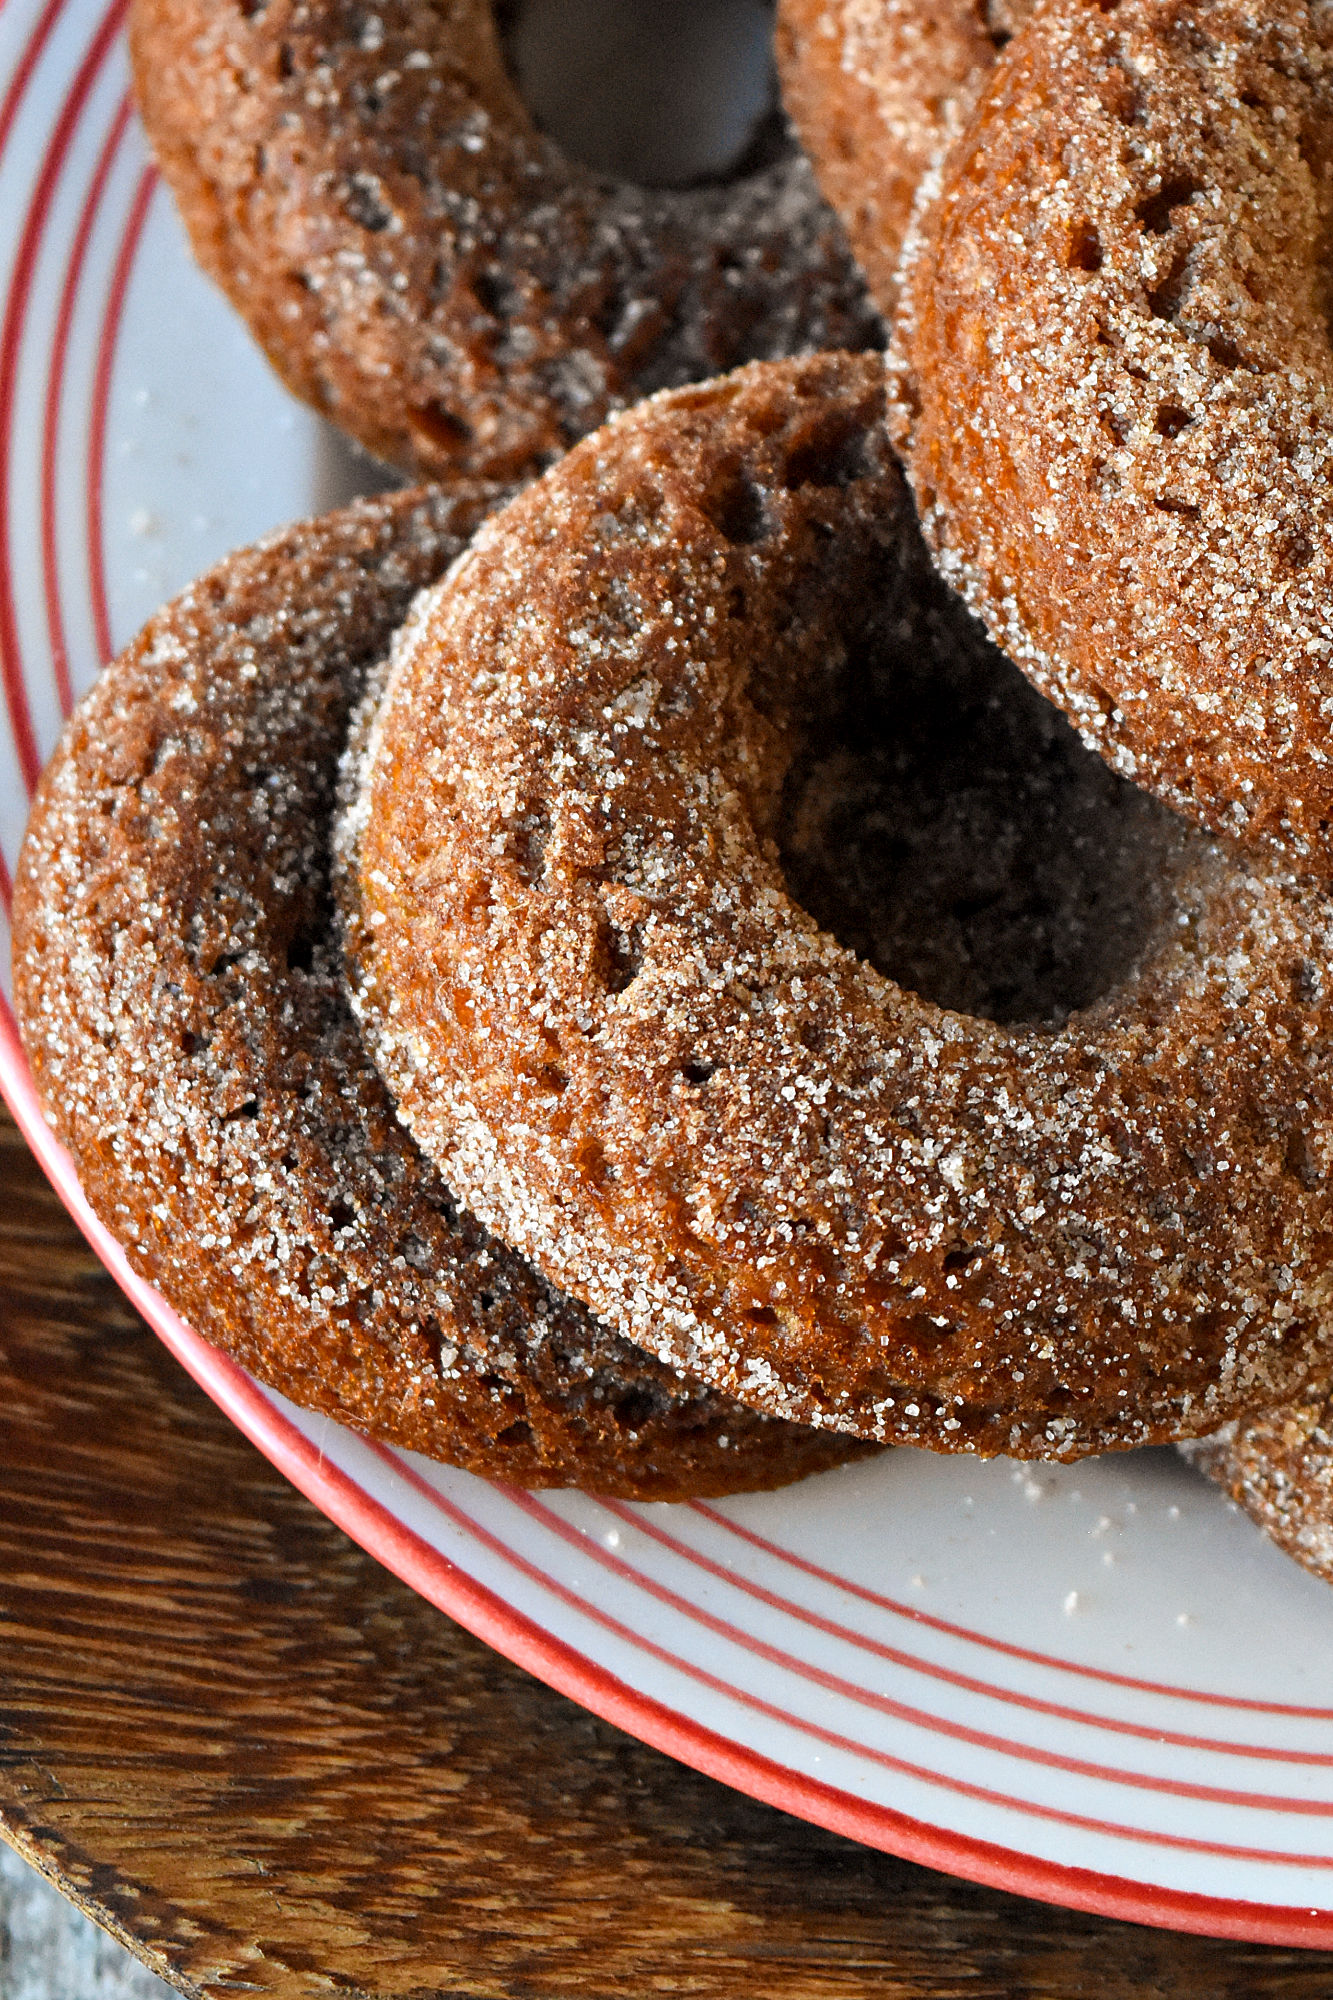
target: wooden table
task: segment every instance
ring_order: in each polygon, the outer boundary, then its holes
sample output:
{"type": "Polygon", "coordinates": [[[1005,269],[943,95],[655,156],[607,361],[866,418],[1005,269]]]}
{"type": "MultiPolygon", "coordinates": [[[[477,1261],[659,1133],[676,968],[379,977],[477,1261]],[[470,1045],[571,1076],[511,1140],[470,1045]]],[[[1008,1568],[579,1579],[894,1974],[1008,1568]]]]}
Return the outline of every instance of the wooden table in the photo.
{"type": "Polygon", "coordinates": [[[649,2000],[655,1995],[774,2000],[1039,2000],[1330,1996],[1333,1956],[1189,1938],[1061,1911],[960,1883],[828,1835],[699,1777],[596,1720],[488,1651],[377,1566],[287,1485],[207,1401],[127,1307],[68,1221],[12,1127],[0,1132],[0,1830],[71,1897],[188,1994],[491,2000],[649,2000]]]}

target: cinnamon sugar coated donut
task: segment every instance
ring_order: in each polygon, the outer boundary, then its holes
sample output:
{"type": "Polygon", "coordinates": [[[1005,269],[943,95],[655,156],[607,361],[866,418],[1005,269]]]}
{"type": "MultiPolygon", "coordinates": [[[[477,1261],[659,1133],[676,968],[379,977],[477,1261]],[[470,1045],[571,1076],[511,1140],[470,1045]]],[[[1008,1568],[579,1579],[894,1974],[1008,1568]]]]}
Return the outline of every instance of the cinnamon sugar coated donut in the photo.
{"type": "Polygon", "coordinates": [[[491,0],[264,0],[132,0],[131,41],[137,102],[201,263],[229,295],[289,387],[389,462],[433,476],[459,470],[508,477],[549,461],[614,409],[654,389],[708,375],[752,358],[877,341],[879,326],[836,220],[820,199],[806,160],[789,141],[728,183],[651,189],[600,176],[571,161],[535,126],[506,67],[491,0]]]}
{"type": "Polygon", "coordinates": [[[935,1446],[1062,1456],[1211,1430],[1241,1409],[1297,1392],[1333,1334],[1331,905],[1320,890],[1204,837],[1121,785],[1109,810],[1146,899],[1138,935],[1089,934],[1093,976],[1046,1019],[987,1020],[908,992],[822,928],[791,891],[838,848],[836,803],[856,794],[844,759],[876,733],[892,744],[898,700],[936,675],[966,683],[986,645],[927,564],[883,423],[883,371],[874,356],[750,367],[723,382],[661,396],[605,428],[492,519],[402,634],[352,823],[366,922],[359,1001],[378,1060],[414,1133],[483,1217],[629,1337],[772,1414],[935,1446]]]}
{"type": "Polygon", "coordinates": [[[1281,841],[1325,872],[1333,859],[1333,769],[1328,750],[1333,703],[1333,363],[1328,328],[1327,229],[1333,190],[1333,9],[1296,0],[1121,0],[1114,7],[1047,0],[1005,47],[964,137],[952,151],[906,278],[896,352],[900,430],[929,542],[997,639],[1115,766],[1209,828],[1281,841]]]}
{"type": "Polygon", "coordinates": [[[891,317],[896,299],[898,264],[921,183],[972,107],[993,66],[996,53],[1029,10],[1030,0],[853,0],[778,0],[777,29],[778,66],[784,105],[809,156],[822,191],[840,217],[877,303],[891,317]]]}
{"type": "Polygon", "coordinates": [[[362,1047],[345,995],[331,909],[328,834],[349,710],[417,587],[440,575],[497,495],[480,487],[452,497],[403,494],[290,530],[227,560],[156,617],[80,706],[42,783],[21,857],[15,911],[15,982],[26,1049],[50,1121],[75,1157],[85,1193],[133,1263],[203,1335],[298,1402],[435,1457],[525,1484],[581,1484],[634,1497],[663,1498],[778,1484],[845,1458],[849,1442],[759,1419],[609,1334],[470,1218],[410,1141],[362,1047]]]}
{"type": "Polygon", "coordinates": [[[1327,1582],[1333,1582],[1333,1400],[1326,1385],[1272,1412],[1234,1422],[1212,1437],[1181,1446],[1185,1457],[1225,1490],[1285,1552],[1327,1582]]]}

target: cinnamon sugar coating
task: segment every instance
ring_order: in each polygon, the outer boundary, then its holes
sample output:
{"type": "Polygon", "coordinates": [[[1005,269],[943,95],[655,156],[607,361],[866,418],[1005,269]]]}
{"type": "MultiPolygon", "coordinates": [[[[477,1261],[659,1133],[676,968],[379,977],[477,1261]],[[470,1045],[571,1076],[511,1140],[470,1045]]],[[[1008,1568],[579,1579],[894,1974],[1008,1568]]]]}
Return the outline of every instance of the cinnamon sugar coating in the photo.
{"type": "Polygon", "coordinates": [[[968,130],[946,160],[939,194],[908,262],[897,339],[898,424],[930,544],[993,634],[1116,767],[1208,827],[1284,843],[1323,872],[1333,859],[1333,629],[1327,613],[1333,576],[1333,376],[1326,277],[1333,131],[1333,9],[1299,0],[1121,0],[1113,7],[1047,1],[1006,45],[968,130]]]}
{"type": "Polygon", "coordinates": [[[41,785],[19,865],[14,976],[25,1045],[49,1119],[76,1159],[85,1193],[135,1265],[206,1338],[299,1403],[438,1458],[525,1484],[572,1484],[657,1499],[777,1484],[839,1461],[848,1442],[759,1419],[611,1335],[469,1217],[411,1142],[362,1046],[346,997],[331,905],[328,833],[349,710],[417,587],[439,576],[498,494],[478,487],[454,496],[403,494],[293,529],[229,559],[159,614],[81,704],[41,785]]]}
{"type": "MultiPolygon", "coordinates": [[[[883,424],[883,373],[874,357],[833,357],[750,368],[723,382],[663,396],[609,425],[493,518],[402,633],[352,826],[368,929],[356,980],[371,1042],[413,1131],[483,1216],[627,1335],[773,1414],[934,1446],[1061,1456],[1197,1433],[1300,1388],[1333,1332],[1329,1168],[1333,1162],[1332,907],[1320,890],[1204,837],[1108,777],[1107,877],[1150,889],[1139,930],[1084,908],[1091,976],[1036,1022],[1020,992],[1005,1024],[925,1000],[834,939],[792,895],[798,877],[814,900],[857,781],[846,764],[938,677],[965,692],[994,654],[929,568],[883,424]]],[[[974,1007],[995,987],[990,975],[953,995],[974,1007]]]]}
{"type": "Polygon", "coordinates": [[[822,192],[840,217],[875,299],[891,319],[896,301],[898,263],[922,180],[965,119],[990,73],[997,53],[1029,8],[1030,0],[851,0],[778,0],[777,31],[778,69],[784,105],[811,161],[822,192]]]}
{"type": "Polygon", "coordinates": [[[201,263],[229,295],[289,387],[387,461],[432,477],[460,471],[510,478],[550,461],[615,409],[659,387],[704,377],[752,358],[877,342],[879,325],[836,219],[822,202],[805,158],[785,137],[731,182],[661,190],[610,180],[569,161],[536,127],[507,71],[491,0],[382,0],[373,8],[338,0],[133,0],[131,42],[138,106],[201,263]]]}
{"type": "Polygon", "coordinates": [[[1257,1417],[1238,1420],[1214,1436],[1181,1447],[1184,1455],[1235,1499],[1279,1547],[1321,1578],[1333,1583],[1333,1398],[1327,1390],[1308,1391],[1293,1403],[1257,1417]]]}

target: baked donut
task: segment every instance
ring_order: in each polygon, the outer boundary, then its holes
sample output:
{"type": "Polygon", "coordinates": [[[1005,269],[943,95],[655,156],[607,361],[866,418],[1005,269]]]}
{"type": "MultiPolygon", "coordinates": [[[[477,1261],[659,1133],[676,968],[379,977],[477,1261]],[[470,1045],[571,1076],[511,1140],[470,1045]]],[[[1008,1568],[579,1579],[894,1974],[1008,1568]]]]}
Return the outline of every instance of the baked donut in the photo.
{"type": "Polygon", "coordinates": [[[1333,864],[1333,632],[1327,612],[1333,573],[1333,388],[1325,247],[1333,194],[1333,12],[1298,0],[1120,0],[1114,8],[1045,0],[1004,49],[973,117],[943,166],[942,187],[907,263],[895,354],[897,424],[930,545],[991,632],[1115,766],[1209,828],[1282,842],[1321,872],[1333,864]]]}
{"type": "Polygon", "coordinates": [[[408,1137],[362,1047],[345,994],[331,902],[328,834],[349,709],[417,587],[440,575],[497,494],[477,488],[451,497],[405,493],[289,530],[224,562],[157,616],[80,705],[39,791],[19,867],[15,913],[15,994],[32,1071],[51,1123],[75,1156],[85,1193],[135,1265],[206,1338],[297,1402],[437,1458],[527,1485],[581,1484],[634,1497],[665,1498],[781,1483],[843,1459],[851,1442],[760,1419],[609,1334],[464,1213],[408,1137]]]}
{"type": "Polygon", "coordinates": [[[952,136],[959,130],[992,69],[996,54],[1031,8],[1029,0],[853,0],[778,0],[776,45],[783,104],[812,163],[821,190],[839,216],[878,305],[891,319],[896,301],[898,264],[921,184],[952,136]]]}
{"type": "Polygon", "coordinates": [[[819,196],[806,159],[784,136],[730,182],[683,188],[648,188],[602,177],[569,160],[536,127],[506,69],[491,0],[383,0],[372,9],[340,0],[132,0],[130,35],[136,93],[147,131],[201,263],[231,298],[288,386],[386,461],[432,477],[461,471],[509,478],[550,461],[614,409],[658,387],[703,377],[751,358],[878,341],[878,323],[838,224],[819,196]]]}
{"type": "Polygon", "coordinates": [[[1060,1457],[1212,1430],[1240,1410],[1296,1393],[1333,1335],[1329,1169],[1333,1159],[1332,992],[1333,908],[1321,890],[1205,837],[1120,788],[1146,898],[1141,930],[1056,1020],[994,1022],[909,992],[826,931],[794,895],[782,851],[796,813],[800,867],[845,843],[804,801],[804,772],[876,736],[892,743],[901,692],[923,676],[968,677],[985,641],[929,567],[883,421],[883,371],[876,357],[831,356],[744,369],[723,382],[665,394],[612,423],[494,517],[402,633],[354,816],[369,947],[355,980],[372,1045],[413,1133],[485,1218],[624,1333],[759,1409],[880,1439],[1060,1457]]]}
{"type": "Polygon", "coordinates": [[[1292,1405],[1254,1417],[1237,1420],[1216,1435],[1181,1446],[1184,1455],[1226,1491],[1284,1551],[1326,1581],[1333,1582],[1333,1396],[1326,1385],[1306,1392],[1292,1405]]]}

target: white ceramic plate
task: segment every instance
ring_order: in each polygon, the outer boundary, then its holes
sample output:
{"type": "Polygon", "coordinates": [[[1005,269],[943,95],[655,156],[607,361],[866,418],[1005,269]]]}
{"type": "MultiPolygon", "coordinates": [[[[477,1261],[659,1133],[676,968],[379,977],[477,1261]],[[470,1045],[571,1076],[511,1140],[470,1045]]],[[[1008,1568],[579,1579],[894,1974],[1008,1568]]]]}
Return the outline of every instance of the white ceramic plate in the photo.
{"type": "MultiPolygon", "coordinates": [[[[302,1490],[398,1574],[505,1653],[628,1730],[746,1791],[886,1849],[1004,1887],[1147,1922],[1272,1941],[1333,1945],[1333,1594],[1295,1568],[1170,1454],[1154,1453],[1060,1469],[949,1461],[903,1451],[781,1493],[707,1506],[630,1506],[505,1490],[381,1447],[284,1404],[203,1344],[131,1272],[83,1204],[70,1167],[41,1122],[6,1007],[0,1022],[0,1077],[10,1104],[71,1208],[122,1284],[188,1369],[302,1490]]],[[[6,0],[0,13],[0,882],[6,898],[32,783],[71,701],[162,598],[219,555],[276,523],[346,497],[355,465],[328,432],[284,397],[231,315],[192,269],[127,104],[120,0],[6,0]]]]}

